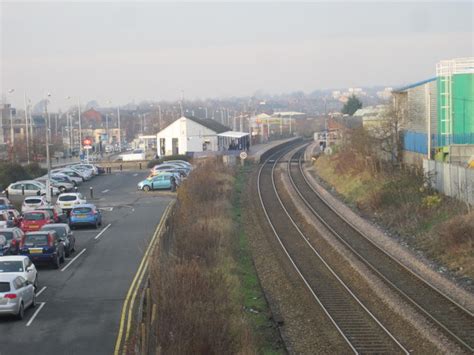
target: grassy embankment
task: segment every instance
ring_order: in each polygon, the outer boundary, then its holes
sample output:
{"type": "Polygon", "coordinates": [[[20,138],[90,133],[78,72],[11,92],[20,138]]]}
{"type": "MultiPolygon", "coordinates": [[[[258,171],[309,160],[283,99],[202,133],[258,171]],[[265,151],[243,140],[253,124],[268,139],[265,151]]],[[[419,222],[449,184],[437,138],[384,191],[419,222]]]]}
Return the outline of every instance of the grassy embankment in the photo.
{"type": "Polygon", "coordinates": [[[241,195],[246,179],[245,170],[236,171],[210,161],[196,169],[179,190],[177,203],[169,225],[171,231],[166,242],[160,246],[160,254],[155,256],[152,264],[150,284],[153,301],[157,306],[156,335],[161,353],[194,353],[219,354],[242,353],[273,353],[272,339],[279,337],[270,321],[269,311],[258,282],[246,237],[243,231],[241,217],[241,195]]]}
{"type": "Polygon", "coordinates": [[[381,225],[396,233],[410,246],[421,251],[428,257],[443,265],[460,276],[474,279],[474,212],[469,213],[466,205],[454,199],[441,195],[427,188],[422,175],[407,171],[380,172],[367,166],[363,159],[354,154],[339,153],[331,156],[322,156],[315,163],[318,175],[328,183],[350,204],[355,206],[365,214],[374,219],[381,225]]]}

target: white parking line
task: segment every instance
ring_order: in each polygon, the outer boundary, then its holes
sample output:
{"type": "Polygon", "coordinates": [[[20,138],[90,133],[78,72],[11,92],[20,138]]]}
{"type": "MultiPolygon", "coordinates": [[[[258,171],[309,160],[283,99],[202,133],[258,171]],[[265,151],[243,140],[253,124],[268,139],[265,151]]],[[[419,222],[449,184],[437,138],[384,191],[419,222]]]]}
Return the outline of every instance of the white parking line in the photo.
{"type": "Polygon", "coordinates": [[[110,191],[109,189],[104,189],[106,190],[101,191],[101,193],[106,193],[110,191]]]}
{"type": "Polygon", "coordinates": [[[44,290],[48,287],[44,286],[43,286],[41,290],[36,293],[37,298],[43,291],[46,291],[44,290]]]}
{"type": "Polygon", "coordinates": [[[26,325],[26,327],[29,327],[46,303],[47,302],[38,302],[39,306],[26,325]]]}
{"type": "Polygon", "coordinates": [[[112,224],[108,224],[94,239],[96,240],[108,229],[111,225],[112,224]]]}
{"type": "Polygon", "coordinates": [[[134,177],[139,175],[137,174],[139,173],[134,173],[133,175],[134,177]]]}
{"type": "Polygon", "coordinates": [[[65,266],[60,270],[62,272],[66,270],[74,261],[86,251],[86,248],[85,248],[80,252],[65,266]]]}

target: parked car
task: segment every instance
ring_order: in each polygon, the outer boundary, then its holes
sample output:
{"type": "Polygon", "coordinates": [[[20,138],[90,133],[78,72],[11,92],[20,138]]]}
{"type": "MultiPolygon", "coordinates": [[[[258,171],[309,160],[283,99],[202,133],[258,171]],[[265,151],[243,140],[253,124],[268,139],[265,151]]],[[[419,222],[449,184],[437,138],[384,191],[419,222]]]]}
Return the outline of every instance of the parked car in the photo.
{"type": "Polygon", "coordinates": [[[11,228],[0,229],[0,256],[7,255],[14,255],[18,254],[19,250],[19,246],[22,238],[24,236],[24,232],[20,228],[15,227],[11,228]]]}
{"type": "Polygon", "coordinates": [[[22,219],[21,214],[15,209],[13,208],[5,210],[8,212],[10,221],[11,221],[11,225],[15,227],[20,227],[20,224],[22,219]]]}
{"type": "Polygon", "coordinates": [[[35,263],[50,263],[55,269],[59,268],[61,263],[65,262],[65,247],[63,241],[62,243],[55,231],[39,231],[35,232],[30,232],[25,234],[21,242],[19,253],[27,256],[35,263]]]}
{"type": "Polygon", "coordinates": [[[8,198],[4,197],[0,197],[0,210],[5,209],[9,209],[14,208],[14,207],[8,198]]]}
{"type": "MultiPolygon", "coordinates": [[[[50,186],[51,186],[58,189],[59,193],[61,193],[73,190],[75,186],[73,183],[62,180],[57,180],[53,174],[50,179],[50,186]]],[[[48,176],[44,177],[45,176],[35,179],[46,185],[47,177],[48,176]]]]}
{"type": "Polygon", "coordinates": [[[39,231],[43,225],[55,222],[51,218],[49,213],[47,211],[33,210],[35,211],[26,212],[23,216],[21,223],[21,228],[24,232],[39,231]]]}
{"type": "Polygon", "coordinates": [[[62,210],[64,212],[69,213],[71,209],[77,205],[83,204],[86,203],[86,198],[80,193],[64,193],[59,195],[56,202],[56,206],[62,210]]]}
{"type": "Polygon", "coordinates": [[[78,166],[68,166],[67,168],[77,172],[78,173],[84,178],[84,181],[89,180],[91,179],[93,175],[91,171],[91,170],[88,169],[80,165],[78,166]]]}
{"type": "MultiPolygon", "coordinates": [[[[46,185],[38,181],[34,180],[25,180],[23,181],[19,181],[15,183],[10,184],[7,188],[8,194],[13,196],[14,195],[23,195],[23,190],[25,196],[29,196],[36,195],[34,196],[42,195],[46,195],[46,185]]],[[[53,186],[53,194],[58,194],[59,190],[53,186]]]]}
{"type": "Polygon", "coordinates": [[[24,319],[24,311],[29,307],[35,307],[36,303],[36,296],[34,290],[34,286],[21,276],[13,275],[4,275],[0,274],[0,315],[15,315],[18,320],[24,319]]]}
{"type": "Polygon", "coordinates": [[[165,161],[161,164],[178,164],[187,168],[190,170],[192,170],[192,166],[189,162],[182,160],[169,160],[165,161]]]}
{"type": "Polygon", "coordinates": [[[75,237],[68,224],[64,223],[54,223],[52,224],[48,224],[44,225],[41,229],[43,231],[49,231],[51,230],[56,232],[60,239],[65,245],[65,255],[68,257],[71,253],[75,251],[75,237]]]}
{"type": "Polygon", "coordinates": [[[148,191],[158,189],[171,189],[171,177],[174,177],[174,173],[166,172],[162,172],[157,175],[152,177],[150,177],[138,183],[137,188],[144,191],[148,191]]]}
{"type": "Polygon", "coordinates": [[[72,187],[76,187],[77,186],[77,182],[73,180],[67,175],[60,173],[55,173],[50,176],[56,180],[56,181],[61,182],[69,183],[70,184],[74,186],[72,187]]]}
{"type": "Polygon", "coordinates": [[[63,211],[55,205],[54,206],[50,206],[42,207],[35,209],[38,211],[47,211],[53,223],[62,223],[67,222],[68,217],[63,211]]]}
{"type": "Polygon", "coordinates": [[[155,174],[161,171],[175,170],[180,172],[179,173],[184,177],[188,175],[189,175],[190,170],[189,169],[179,165],[180,164],[173,164],[169,163],[171,164],[162,164],[154,166],[151,170],[151,174],[155,174]]]}
{"type": "Polygon", "coordinates": [[[85,179],[81,174],[74,170],[70,169],[63,168],[61,169],[55,169],[50,172],[54,174],[55,175],[59,173],[59,174],[63,174],[67,176],[77,184],[77,185],[82,183],[85,179]]]}
{"type": "Polygon", "coordinates": [[[25,198],[22,204],[21,211],[24,214],[26,212],[34,210],[38,208],[45,207],[50,205],[45,196],[32,196],[28,197],[25,197],[25,198]]]}
{"type": "Polygon", "coordinates": [[[13,256],[4,256],[0,257],[0,274],[9,274],[14,275],[21,276],[28,281],[37,289],[38,283],[38,274],[37,270],[35,266],[27,256],[15,255],[13,256]]]}
{"type": "Polygon", "coordinates": [[[2,228],[6,228],[11,227],[13,223],[10,219],[10,216],[7,210],[0,210],[0,229],[2,228]]]}
{"type": "Polygon", "coordinates": [[[82,163],[80,164],[75,164],[70,166],[73,168],[75,168],[73,167],[88,169],[94,175],[98,175],[98,170],[96,166],[92,164],[82,163]]]}
{"type": "Polygon", "coordinates": [[[74,207],[71,211],[70,216],[70,220],[69,224],[72,229],[76,228],[78,226],[87,225],[91,225],[98,229],[102,224],[102,216],[100,210],[98,210],[96,206],[92,204],[82,204],[74,207]]]}

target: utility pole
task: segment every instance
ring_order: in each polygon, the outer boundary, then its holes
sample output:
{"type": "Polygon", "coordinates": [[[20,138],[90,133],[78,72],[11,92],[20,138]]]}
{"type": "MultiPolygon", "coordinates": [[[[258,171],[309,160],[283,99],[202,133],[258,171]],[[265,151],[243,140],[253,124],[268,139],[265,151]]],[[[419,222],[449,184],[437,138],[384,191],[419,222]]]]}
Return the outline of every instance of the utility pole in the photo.
{"type": "Polygon", "coordinates": [[[121,153],[122,148],[121,141],[122,141],[121,136],[122,136],[121,127],[120,110],[119,106],[117,106],[117,112],[118,122],[119,138],[119,149],[121,153]]]}
{"type": "MultiPolygon", "coordinates": [[[[48,120],[45,125],[46,133],[45,137],[46,141],[46,151],[47,169],[48,177],[46,183],[46,194],[48,202],[51,202],[51,190],[50,186],[51,172],[51,165],[49,147],[49,134],[48,129],[49,125],[49,113],[47,108],[48,100],[49,99],[46,99],[45,106],[45,119],[48,120]]],[[[52,95],[48,94],[47,96],[49,97],[52,95]]]]}
{"type": "Polygon", "coordinates": [[[27,102],[26,93],[24,93],[24,99],[25,117],[25,124],[26,142],[27,159],[27,163],[30,164],[29,145],[29,135],[28,116],[28,107],[27,102]]]}
{"type": "Polygon", "coordinates": [[[82,132],[81,115],[81,111],[79,99],[78,99],[77,103],[78,107],[78,115],[79,133],[79,145],[80,151],[82,151],[81,146],[82,148],[82,132]]]}

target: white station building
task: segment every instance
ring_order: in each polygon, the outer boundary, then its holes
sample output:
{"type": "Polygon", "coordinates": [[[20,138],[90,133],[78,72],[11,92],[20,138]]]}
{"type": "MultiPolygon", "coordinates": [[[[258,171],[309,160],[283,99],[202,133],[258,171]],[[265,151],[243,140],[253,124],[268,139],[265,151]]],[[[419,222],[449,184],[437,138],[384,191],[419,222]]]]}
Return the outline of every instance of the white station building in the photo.
{"type": "Polygon", "coordinates": [[[187,117],[183,116],[173,122],[158,133],[156,137],[157,141],[157,155],[161,157],[171,155],[184,154],[192,152],[215,151],[219,151],[219,143],[218,134],[229,131],[229,128],[214,120],[208,119],[201,119],[193,117],[187,117]]]}

